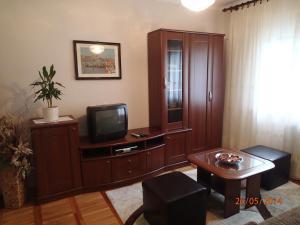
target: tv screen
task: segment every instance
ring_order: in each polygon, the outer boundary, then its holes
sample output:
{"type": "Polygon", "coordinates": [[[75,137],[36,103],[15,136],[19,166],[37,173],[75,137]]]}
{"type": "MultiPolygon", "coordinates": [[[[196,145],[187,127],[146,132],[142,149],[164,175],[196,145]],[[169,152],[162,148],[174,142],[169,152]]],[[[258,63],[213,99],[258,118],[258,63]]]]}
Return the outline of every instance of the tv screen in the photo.
{"type": "Polygon", "coordinates": [[[114,133],[122,131],[127,128],[126,127],[125,121],[126,113],[125,108],[120,108],[116,109],[106,110],[97,111],[95,112],[96,116],[96,135],[101,135],[110,133],[114,133]]]}
{"type": "Polygon", "coordinates": [[[92,142],[96,142],[104,140],[108,140],[118,138],[124,137],[127,133],[128,121],[127,112],[127,108],[126,104],[115,104],[113,105],[91,106],[87,107],[87,119],[89,131],[89,137],[92,142]]]}

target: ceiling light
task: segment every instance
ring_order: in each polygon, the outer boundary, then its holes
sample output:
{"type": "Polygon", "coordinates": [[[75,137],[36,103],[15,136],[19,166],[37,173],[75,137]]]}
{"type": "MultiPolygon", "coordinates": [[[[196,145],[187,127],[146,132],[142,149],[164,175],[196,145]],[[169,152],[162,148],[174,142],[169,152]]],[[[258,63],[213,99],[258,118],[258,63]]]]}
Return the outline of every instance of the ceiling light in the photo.
{"type": "Polygon", "coordinates": [[[199,11],[205,10],[206,9],[212,5],[214,4],[215,0],[181,0],[181,3],[182,5],[190,10],[198,12],[199,11]]]}
{"type": "Polygon", "coordinates": [[[91,49],[89,50],[95,54],[99,54],[103,52],[104,50],[104,46],[98,45],[91,45],[89,48],[91,49]]]}

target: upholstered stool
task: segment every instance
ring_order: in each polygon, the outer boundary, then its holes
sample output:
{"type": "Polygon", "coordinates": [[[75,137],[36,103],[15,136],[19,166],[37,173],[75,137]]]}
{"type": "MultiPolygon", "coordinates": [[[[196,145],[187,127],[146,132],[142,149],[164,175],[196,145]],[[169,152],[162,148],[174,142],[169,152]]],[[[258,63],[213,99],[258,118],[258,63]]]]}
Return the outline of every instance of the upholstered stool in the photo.
{"type": "Polygon", "coordinates": [[[289,181],[289,177],[291,154],[272,148],[260,145],[252,147],[241,150],[242,151],[255,156],[268,160],[274,163],[275,164],[275,168],[269,171],[262,174],[261,185],[264,189],[269,190],[273,189],[289,181]]]}
{"type": "Polygon", "coordinates": [[[144,217],[150,225],[206,225],[206,188],[199,184],[189,177],[179,172],[173,172],[147,180],[142,183],[143,189],[143,197],[144,217]]]}

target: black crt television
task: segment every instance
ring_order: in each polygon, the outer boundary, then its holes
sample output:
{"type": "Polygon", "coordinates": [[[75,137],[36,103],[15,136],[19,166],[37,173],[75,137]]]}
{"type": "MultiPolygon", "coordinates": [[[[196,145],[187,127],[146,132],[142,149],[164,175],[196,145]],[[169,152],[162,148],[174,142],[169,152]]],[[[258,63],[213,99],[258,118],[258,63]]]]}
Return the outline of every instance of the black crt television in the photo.
{"type": "Polygon", "coordinates": [[[114,139],[123,137],[127,134],[128,128],[128,110],[126,104],[121,103],[121,104],[106,105],[96,106],[91,106],[87,107],[87,115],[88,131],[91,142],[97,142],[114,139]]]}

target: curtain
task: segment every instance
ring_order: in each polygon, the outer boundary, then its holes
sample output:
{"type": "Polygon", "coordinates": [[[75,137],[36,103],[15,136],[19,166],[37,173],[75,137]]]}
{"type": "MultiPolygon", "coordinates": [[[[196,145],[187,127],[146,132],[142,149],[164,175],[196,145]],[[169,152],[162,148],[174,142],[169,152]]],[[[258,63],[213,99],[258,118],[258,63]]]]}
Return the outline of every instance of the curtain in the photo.
{"type": "Polygon", "coordinates": [[[300,179],[300,0],[270,0],[254,7],[252,6],[243,10],[235,11],[230,14],[230,23],[227,37],[226,88],[223,136],[223,147],[242,148],[260,144],[280,149],[292,153],[291,177],[300,179]]]}

